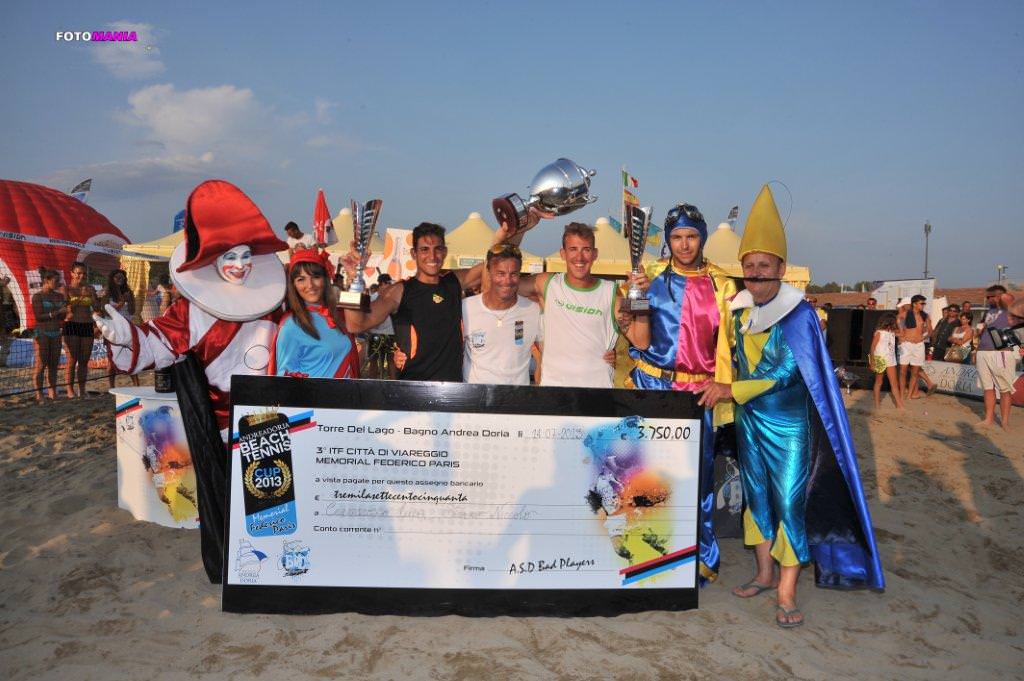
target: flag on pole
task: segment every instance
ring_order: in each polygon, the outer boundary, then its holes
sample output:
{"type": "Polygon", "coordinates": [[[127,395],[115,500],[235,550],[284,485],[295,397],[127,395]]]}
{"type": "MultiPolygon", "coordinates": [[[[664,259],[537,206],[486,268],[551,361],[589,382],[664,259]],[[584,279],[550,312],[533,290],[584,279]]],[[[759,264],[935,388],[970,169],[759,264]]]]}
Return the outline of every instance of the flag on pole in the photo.
{"type": "Polygon", "coordinates": [[[632,193],[627,189],[623,189],[623,201],[626,205],[639,207],[640,203],[636,195],[632,193]]]}
{"type": "Polygon", "coordinates": [[[88,194],[91,189],[92,178],[89,178],[77,184],[69,193],[72,197],[86,204],[86,199],[88,194]]]}
{"type": "Polygon", "coordinates": [[[315,240],[317,244],[330,245],[337,243],[337,236],[331,221],[330,212],[326,203],[325,195],[322,187],[318,192],[313,217],[313,232],[315,240]]]}
{"type": "Polygon", "coordinates": [[[647,245],[650,246],[657,247],[661,245],[663,231],[663,227],[657,223],[652,219],[648,226],[647,241],[647,245]]]}
{"type": "Polygon", "coordinates": [[[739,207],[738,205],[732,207],[725,221],[731,225],[736,221],[738,217],[739,207]]]}
{"type": "Polygon", "coordinates": [[[638,188],[638,180],[627,172],[628,171],[623,170],[622,172],[623,186],[626,187],[638,188]]]}

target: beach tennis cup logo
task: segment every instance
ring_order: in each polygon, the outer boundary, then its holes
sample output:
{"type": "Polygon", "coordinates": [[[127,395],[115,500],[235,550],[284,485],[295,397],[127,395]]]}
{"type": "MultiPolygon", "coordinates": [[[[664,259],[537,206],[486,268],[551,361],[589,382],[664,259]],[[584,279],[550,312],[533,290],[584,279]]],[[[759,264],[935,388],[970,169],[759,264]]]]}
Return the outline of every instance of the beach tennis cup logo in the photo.
{"type": "Polygon", "coordinates": [[[279,565],[284,576],[295,577],[299,576],[308,572],[311,566],[310,559],[310,548],[300,540],[287,540],[283,542],[279,565]]]}
{"type": "Polygon", "coordinates": [[[297,523],[291,443],[288,416],[272,411],[243,416],[239,422],[239,447],[242,471],[243,495],[246,517],[246,528],[249,535],[255,537],[288,535],[295,531],[297,523]]]}

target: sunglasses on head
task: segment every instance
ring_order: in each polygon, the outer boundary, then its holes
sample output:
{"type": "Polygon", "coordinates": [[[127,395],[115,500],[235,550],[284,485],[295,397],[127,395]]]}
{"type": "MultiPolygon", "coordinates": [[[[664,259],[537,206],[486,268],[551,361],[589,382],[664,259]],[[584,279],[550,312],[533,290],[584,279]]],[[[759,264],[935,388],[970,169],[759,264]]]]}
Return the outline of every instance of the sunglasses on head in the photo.
{"type": "Polygon", "coordinates": [[[519,247],[513,244],[504,243],[506,244],[499,244],[491,248],[488,252],[488,257],[503,255],[507,255],[513,257],[520,258],[522,257],[522,253],[519,247]]]}
{"type": "Polygon", "coordinates": [[[669,210],[666,219],[667,224],[674,224],[679,221],[680,215],[684,215],[687,219],[696,222],[705,222],[702,214],[696,207],[689,204],[679,204],[669,210]]]}

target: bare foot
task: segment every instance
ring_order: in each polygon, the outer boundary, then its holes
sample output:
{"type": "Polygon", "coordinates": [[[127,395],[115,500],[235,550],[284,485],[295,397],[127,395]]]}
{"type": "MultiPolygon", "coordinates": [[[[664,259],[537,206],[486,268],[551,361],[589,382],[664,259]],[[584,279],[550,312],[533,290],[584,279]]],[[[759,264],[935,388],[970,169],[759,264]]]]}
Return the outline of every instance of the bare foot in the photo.
{"type": "Polygon", "coordinates": [[[985,427],[994,425],[994,421],[984,420],[983,420],[974,425],[976,426],[974,427],[985,427]]]}

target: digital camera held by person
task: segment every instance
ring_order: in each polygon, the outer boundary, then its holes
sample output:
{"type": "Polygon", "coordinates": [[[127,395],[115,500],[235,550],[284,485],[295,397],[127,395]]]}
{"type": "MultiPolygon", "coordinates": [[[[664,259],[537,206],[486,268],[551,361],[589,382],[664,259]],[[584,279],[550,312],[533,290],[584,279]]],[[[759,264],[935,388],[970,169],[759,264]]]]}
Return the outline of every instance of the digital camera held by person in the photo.
{"type": "Polygon", "coordinates": [[[1024,343],[1024,322],[1005,329],[991,328],[987,330],[992,340],[995,349],[1002,351],[1021,347],[1024,343]]]}

